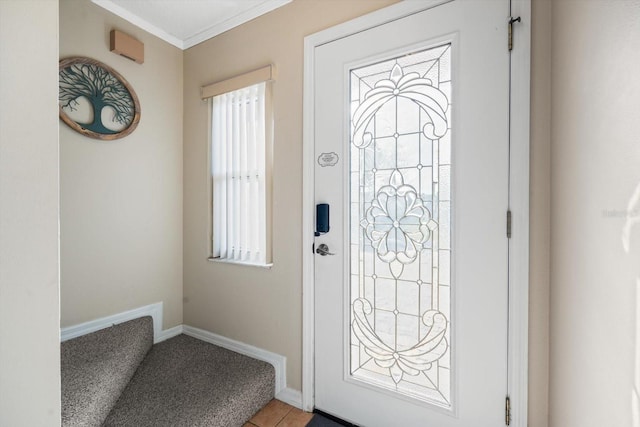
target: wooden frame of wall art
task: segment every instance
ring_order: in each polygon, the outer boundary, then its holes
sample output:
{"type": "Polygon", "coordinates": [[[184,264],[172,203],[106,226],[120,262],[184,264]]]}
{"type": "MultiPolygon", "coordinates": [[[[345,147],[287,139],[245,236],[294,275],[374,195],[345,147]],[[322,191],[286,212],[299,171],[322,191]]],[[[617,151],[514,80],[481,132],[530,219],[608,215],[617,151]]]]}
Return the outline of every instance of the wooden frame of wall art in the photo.
{"type": "Polygon", "coordinates": [[[94,59],[83,57],[71,57],[59,61],[59,114],[61,119],[74,130],[88,137],[103,140],[112,140],[124,137],[133,132],[139,123],[141,112],[139,99],[132,87],[122,75],[108,65],[94,59]]]}

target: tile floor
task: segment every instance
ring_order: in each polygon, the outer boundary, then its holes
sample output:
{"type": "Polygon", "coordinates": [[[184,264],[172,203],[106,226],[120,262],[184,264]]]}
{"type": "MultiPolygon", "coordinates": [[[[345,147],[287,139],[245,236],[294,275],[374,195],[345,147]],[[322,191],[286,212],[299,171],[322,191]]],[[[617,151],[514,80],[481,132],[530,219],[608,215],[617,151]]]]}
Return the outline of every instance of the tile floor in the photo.
{"type": "Polygon", "coordinates": [[[311,420],[313,414],[302,411],[276,399],[273,399],[242,427],[305,427],[311,420]]]}

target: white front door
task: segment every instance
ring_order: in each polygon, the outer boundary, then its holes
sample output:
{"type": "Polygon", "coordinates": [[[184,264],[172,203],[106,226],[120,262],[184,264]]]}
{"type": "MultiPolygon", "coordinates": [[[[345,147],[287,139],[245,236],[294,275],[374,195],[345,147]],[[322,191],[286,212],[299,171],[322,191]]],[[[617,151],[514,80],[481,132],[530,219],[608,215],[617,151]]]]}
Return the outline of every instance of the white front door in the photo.
{"type": "Polygon", "coordinates": [[[315,408],[365,427],[388,426],[478,427],[503,425],[507,389],[508,249],[504,222],[508,204],[509,60],[506,37],[509,0],[457,0],[446,2],[425,2],[429,9],[317,47],[314,56],[315,203],[329,205],[329,231],[315,238],[315,250],[334,254],[315,254],[315,408]]]}

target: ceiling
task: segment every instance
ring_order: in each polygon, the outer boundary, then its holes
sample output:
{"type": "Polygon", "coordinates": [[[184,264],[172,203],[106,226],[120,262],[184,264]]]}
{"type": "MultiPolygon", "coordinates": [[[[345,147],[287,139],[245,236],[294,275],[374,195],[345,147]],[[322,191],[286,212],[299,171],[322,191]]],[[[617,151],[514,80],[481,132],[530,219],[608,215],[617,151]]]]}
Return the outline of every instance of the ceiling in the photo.
{"type": "Polygon", "coordinates": [[[186,49],[284,5],[292,0],[92,0],[93,2],[137,26],[179,48],[186,49]]]}

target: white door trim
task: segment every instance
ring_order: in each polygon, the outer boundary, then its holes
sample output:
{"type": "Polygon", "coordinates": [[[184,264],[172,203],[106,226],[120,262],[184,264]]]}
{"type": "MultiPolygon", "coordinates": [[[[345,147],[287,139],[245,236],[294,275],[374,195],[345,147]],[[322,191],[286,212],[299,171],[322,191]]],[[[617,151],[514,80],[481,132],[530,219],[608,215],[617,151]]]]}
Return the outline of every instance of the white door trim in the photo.
{"type": "Polygon", "coordinates": [[[528,410],[528,344],[529,296],[529,218],[530,118],[531,5],[531,0],[511,0],[511,16],[521,18],[521,22],[514,24],[514,48],[511,53],[510,156],[510,209],[512,213],[512,234],[509,244],[509,316],[508,391],[511,401],[512,425],[518,427],[526,427],[528,410]]]}
{"type": "MultiPolygon", "coordinates": [[[[529,229],[529,125],[531,0],[511,0],[512,16],[521,16],[521,21],[514,26],[514,49],[511,56],[511,70],[510,183],[510,208],[512,212],[512,237],[509,244],[509,320],[508,389],[512,410],[511,426],[527,427],[528,355],[529,229]]],[[[316,47],[376,26],[396,20],[450,0],[425,0],[421,1],[404,1],[306,37],[304,41],[303,192],[303,219],[302,223],[303,263],[303,348],[302,371],[302,405],[304,410],[311,411],[314,406],[314,314],[314,256],[312,249],[314,238],[314,141],[314,51],[316,47]]],[[[505,21],[505,50],[507,47],[507,27],[505,21]]]]}

